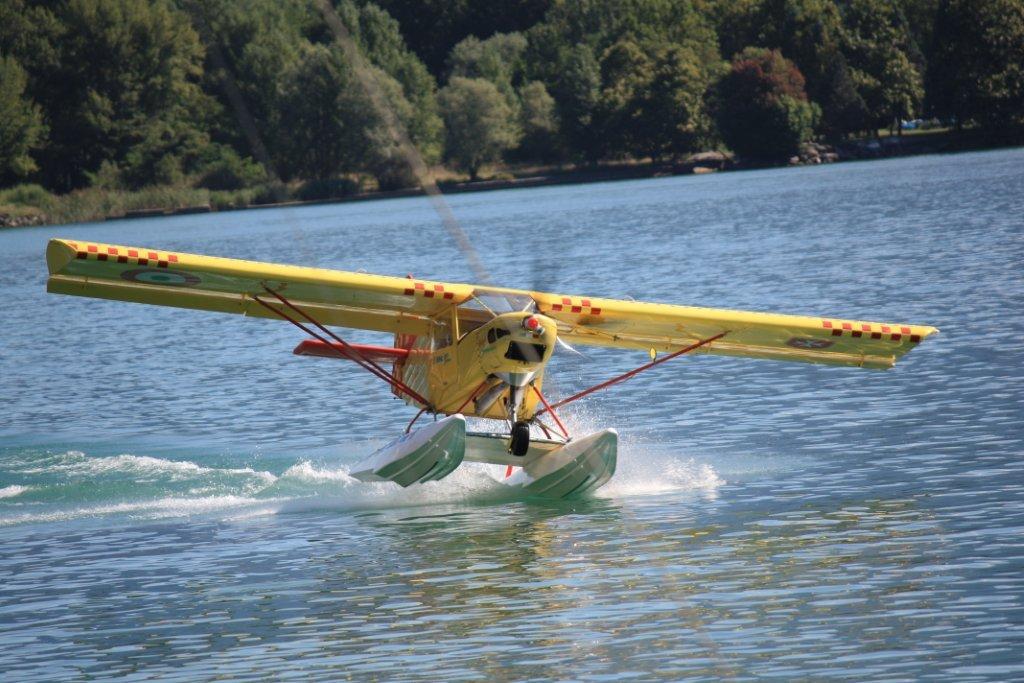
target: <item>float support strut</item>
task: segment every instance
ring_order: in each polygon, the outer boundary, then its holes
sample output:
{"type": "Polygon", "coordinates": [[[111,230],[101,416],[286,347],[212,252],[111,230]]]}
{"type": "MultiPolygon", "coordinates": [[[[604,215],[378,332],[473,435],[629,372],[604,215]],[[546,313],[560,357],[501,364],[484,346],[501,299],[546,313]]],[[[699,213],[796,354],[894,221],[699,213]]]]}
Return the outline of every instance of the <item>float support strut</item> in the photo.
{"type": "Polygon", "coordinates": [[[554,417],[554,409],[565,405],[595,392],[609,387],[626,380],[648,369],[709,344],[725,336],[729,332],[727,331],[702,340],[625,373],[577,393],[552,405],[545,404],[545,408],[535,414],[537,415],[550,411],[554,417]]]}
{"type": "MultiPolygon", "coordinates": [[[[539,412],[550,412],[555,422],[566,439],[570,438],[569,433],[549,403],[534,383],[530,385],[544,406],[544,410],[539,412]]],[[[548,431],[541,425],[545,432],[548,431]]],[[[538,413],[536,413],[535,418],[538,413]]]]}
{"type": "MultiPolygon", "coordinates": [[[[300,315],[327,335],[343,346],[355,362],[372,374],[382,379],[398,391],[404,393],[424,406],[424,410],[430,408],[430,403],[420,395],[372,360],[353,347],[340,337],[315,320],[278,293],[264,286],[265,290],[276,298],[283,304],[300,315]]],[[[253,295],[253,299],[262,306],[283,319],[293,324],[307,334],[326,344],[328,348],[335,348],[329,341],[283,311],[262,300],[258,295],[253,295]]],[[[348,359],[349,357],[339,351],[338,356],[348,359]]]]}

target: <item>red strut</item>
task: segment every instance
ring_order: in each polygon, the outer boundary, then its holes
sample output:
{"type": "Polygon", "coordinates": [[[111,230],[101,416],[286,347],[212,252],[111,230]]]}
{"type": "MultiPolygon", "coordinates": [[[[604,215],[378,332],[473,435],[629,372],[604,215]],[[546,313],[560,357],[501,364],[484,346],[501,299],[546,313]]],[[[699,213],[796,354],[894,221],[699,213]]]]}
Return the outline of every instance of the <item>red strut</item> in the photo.
{"type": "Polygon", "coordinates": [[[645,370],[706,345],[725,336],[729,332],[727,331],[705,339],[625,373],[577,393],[550,406],[545,403],[546,408],[537,412],[536,416],[549,411],[554,415],[553,409],[560,407],[600,390],[626,380],[645,370]]]}
{"type": "Polygon", "coordinates": [[[262,306],[317,339],[329,348],[334,349],[340,357],[354,361],[372,374],[382,379],[394,388],[406,394],[426,407],[430,407],[430,403],[416,392],[385,370],[372,360],[366,357],[346,341],[328,329],[276,292],[264,286],[264,289],[287,306],[296,312],[344,347],[345,351],[338,349],[326,339],[282,311],[275,308],[264,301],[257,295],[253,295],[253,299],[262,306]]]}
{"type": "MultiPolygon", "coordinates": [[[[566,439],[570,438],[567,430],[557,415],[547,401],[539,389],[533,383],[531,386],[538,397],[545,407],[543,412],[550,412],[553,418],[566,439]]],[[[548,431],[541,425],[545,432],[548,431]]]]}

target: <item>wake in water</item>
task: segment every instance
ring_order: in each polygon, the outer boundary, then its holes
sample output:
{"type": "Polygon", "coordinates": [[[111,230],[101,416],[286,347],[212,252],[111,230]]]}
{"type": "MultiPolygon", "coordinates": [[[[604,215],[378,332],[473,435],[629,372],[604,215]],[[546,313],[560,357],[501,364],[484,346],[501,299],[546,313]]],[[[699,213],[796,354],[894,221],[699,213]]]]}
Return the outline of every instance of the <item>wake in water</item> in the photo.
{"type": "MultiPolygon", "coordinates": [[[[402,488],[392,483],[363,483],[350,476],[349,464],[298,460],[277,473],[248,467],[221,467],[141,455],[89,456],[79,450],[42,456],[6,455],[0,461],[0,526],[114,515],[143,520],[213,514],[230,518],[316,509],[351,510],[449,504],[497,504],[519,500],[519,495],[502,485],[505,467],[466,462],[444,480],[402,488]]],[[[724,482],[711,466],[624,439],[620,444],[617,473],[596,495],[604,498],[699,490],[711,493],[724,482]]],[[[572,430],[584,434],[588,426],[575,419],[572,430]]]]}
{"type": "Polygon", "coordinates": [[[7,498],[12,498],[21,494],[30,489],[28,487],[17,485],[11,485],[1,488],[0,489],[0,499],[7,498]]]}

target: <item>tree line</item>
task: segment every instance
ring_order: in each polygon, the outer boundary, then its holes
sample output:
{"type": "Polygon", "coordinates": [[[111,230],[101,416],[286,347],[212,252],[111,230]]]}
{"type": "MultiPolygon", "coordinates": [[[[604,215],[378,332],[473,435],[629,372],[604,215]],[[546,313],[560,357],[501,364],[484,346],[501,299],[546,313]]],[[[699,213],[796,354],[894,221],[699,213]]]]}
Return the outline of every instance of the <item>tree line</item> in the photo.
{"type": "MultiPolygon", "coordinates": [[[[371,69],[374,86],[428,164],[445,163],[476,178],[483,166],[500,162],[588,163],[627,158],[673,159],[723,145],[745,158],[773,160],[789,156],[807,139],[840,140],[924,116],[959,128],[970,126],[1007,140],[1020,140],[1024,122],[1024,0],[377,0],[336,0],[332,6],[371,69]]],[[[273,178],[342,193],[369,181],[386,190],[414,182],[384,118],[313,0],[6,0],[0,6],[0,185],[34,181],[57,193],[90,186],[128,189],[185,183],[221,191],[257,185],[273,178]]]]}

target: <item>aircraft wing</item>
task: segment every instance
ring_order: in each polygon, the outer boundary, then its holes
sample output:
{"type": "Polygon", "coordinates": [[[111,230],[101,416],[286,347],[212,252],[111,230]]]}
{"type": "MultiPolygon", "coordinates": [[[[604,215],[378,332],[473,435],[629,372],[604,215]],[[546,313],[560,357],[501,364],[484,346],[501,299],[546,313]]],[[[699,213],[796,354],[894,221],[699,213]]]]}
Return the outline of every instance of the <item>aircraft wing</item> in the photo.
{"type": "MultiPolygon", "coordinates": [[[[672,352],[723,333],[723,337],[701,347],[694,352],[885,369],[938,329],[929,326],[739,311],[572,296],[264,263],[121,246],[55,239],[47,246],[48,291],[52,292],[273,318],[279,317],[255,301],[257,295],[273,304],[277,303],[266,289],[275,290],[323,324],[416,335],[429,331],[432,317],[478,296],[496,295],[512,301],[533,301],[539,312],[557,321],[560,337],[569,343],[672,352]]],[[[459,316],[482,323],[491,314],[463,307],[459,316]]]]}
{"type": "Polygon", "coordinates": [[[540,312],[559,322],[559,337],[570,343],[671,352],[723,333],[722,338],[699,348],[694,352],[881,369],[889,369],[902,356],[938,330],[929,326],[740,311],[535,293],[534,297],[540,312]]]}
{"type": "Polygon", "coordinates": [[[471,286],[330,270],[264,263],[96,243],[54,239],[48,243],[46,257],[50,275],[46,288],[50,292],[272,318],[279,317],[254,300],[256,295],[279,308],[283,308],[265,289],[275,290],[323,324],[406,334],[425,334],[431,327],[430,317],[466,300],[474,292],[471,286]]]}

